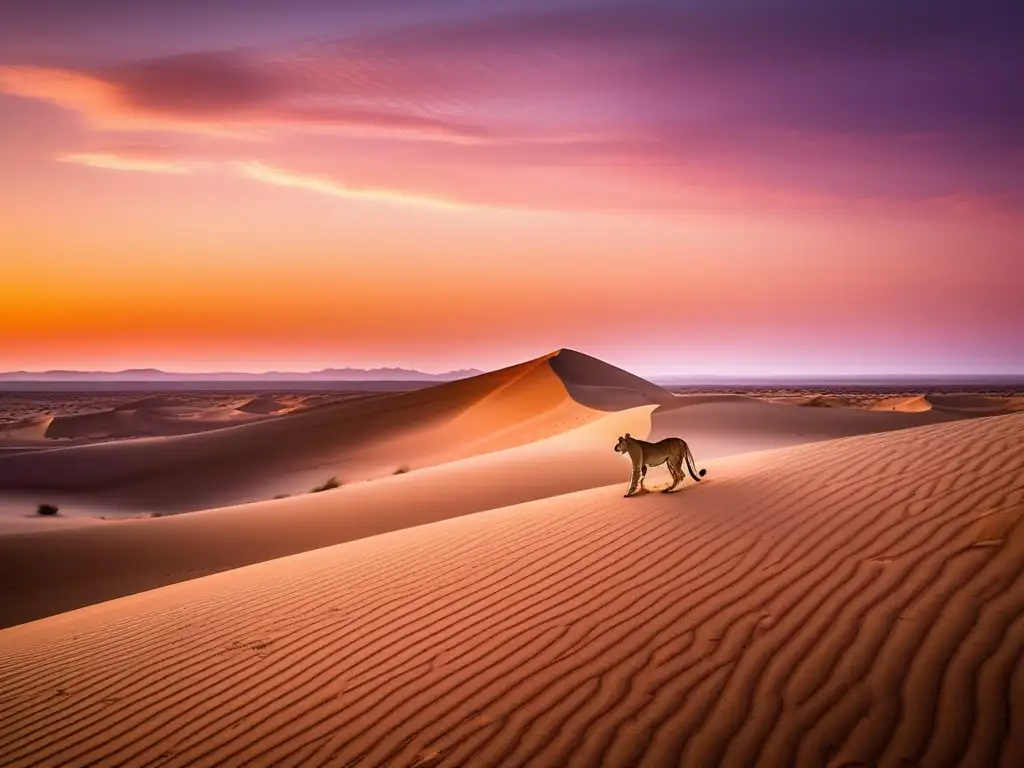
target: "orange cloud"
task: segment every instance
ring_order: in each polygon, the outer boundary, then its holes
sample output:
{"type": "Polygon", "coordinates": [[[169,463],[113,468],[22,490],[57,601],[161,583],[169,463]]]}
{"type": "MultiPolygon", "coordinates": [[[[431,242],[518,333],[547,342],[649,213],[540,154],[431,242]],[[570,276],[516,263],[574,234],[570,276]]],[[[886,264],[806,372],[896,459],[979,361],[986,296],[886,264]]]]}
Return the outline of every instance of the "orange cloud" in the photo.
{"type": "Polygon", "coordinates": [[[125,99],[122,90],[116,85],[99,78],[70,70],[35,67],[0,67],[0,91],[13,95],[43,101],[80,114],[91,128],[112,131],[162,131],[195,133],[236,138],[258,138],[252,131],[208,121],[197,121],[171,115],[164,115],[137,108],[125,99]]]}
{"type": "Polygon", "coordinates": [[[237,161],[232,164],[235,169],[245,177],[265,183],[281,186],[308,190],[343,198],[376,200],[402,204],[451,209],[475,207],[469,204],[439,197],[410,194],[399,190],[378,188],[349,186],[331,177],[305,174],[278,168],[256,161],[237,161]]]}

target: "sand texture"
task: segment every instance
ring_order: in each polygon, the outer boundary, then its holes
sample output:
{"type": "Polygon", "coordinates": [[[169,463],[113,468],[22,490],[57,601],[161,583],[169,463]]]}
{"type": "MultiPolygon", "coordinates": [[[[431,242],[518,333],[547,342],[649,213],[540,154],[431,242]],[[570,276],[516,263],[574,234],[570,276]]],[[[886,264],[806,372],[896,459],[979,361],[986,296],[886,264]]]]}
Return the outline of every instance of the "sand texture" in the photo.
{"type": "MultiPolygon", "coordinates": [[[[612,366],[579,353],[565,351],[483,376],[414,392],[325,405],[267,422],[158,440],[130,440],[0,458],[0,478],[15,488],[0,505],[8,509],[0,537],[0,628],[126,595],[258,562],[443,519],[629,480],[629,461],[611,450],[618,436],[628,432],[640,438],[685,435],[699,463],[724,456],[858,434],[906,428],[954,417],[935,413],[907,414],[778,405],[736,396],[675,397],[612,366]],[[309,494],[309,490],[334,475],[346,484],[327,493],[309,494]],[[40,518],[34,510],[42,501],[60,504],[60,517],[40,518]],[[595,408],[582,405],[571,395],[582,385],[595,408]],[[645,398],[665,401],[616,410],[645,398]],[[635,399],[621,397],[638,380],[635,399]],[[391,473],[403,466],[414,470],[397,476],[391,473]]],[[[168,407],[166,397],[158,396],[120,406],[130,412],[145,407],[168,407]]],[[[651,482],[668,482],[664,467],[651,470],[651,482]]]]}
{"type": "MultiPolygon", "coordinates": [[[[0,440],[0,766],[9,766],[765,766],[1022,766],[1024,760],[1024,416],[1014,394],[815,394],[787,397],[713,393],[677,395],[584,354],[564,350],[496,372],[413,391],[352,394],[74,395],[60,408],[33,393],[6,398],[0,440]],[[623,498],[631,465],[611,447],[625,431],[642,438],[685,437],[708,476],[699,484],[688,477],[675,493],[623,498]],[[61,505],[57,517],[34,514],[42,501],[61,505]],[[341,487],[309,492],[332,476],[341,487]]],[[[646,478],[655,491],[669,484],[664,466],[646,478]]]]}
{"type": "Polygon", "coordinates": [[[927,765],[1024,765],[1024,492],[1024,416],[1009,414],[828,441],[710,461],[708,480],[672,494],[623,499],[620,483],[408,528],[180,583],[0,631],[0,697],[4,708],[0,752],[7,766],[361,765],[722,766],[927,765]]]}

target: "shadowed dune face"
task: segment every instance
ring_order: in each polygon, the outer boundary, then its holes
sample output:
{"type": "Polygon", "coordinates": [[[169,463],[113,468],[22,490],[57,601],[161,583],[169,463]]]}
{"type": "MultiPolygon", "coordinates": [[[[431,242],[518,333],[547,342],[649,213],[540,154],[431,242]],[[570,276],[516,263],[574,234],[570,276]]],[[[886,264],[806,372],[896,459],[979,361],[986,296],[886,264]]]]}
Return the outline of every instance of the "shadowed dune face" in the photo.
{"type": "Polygon", "coordinates": [[[926,397],[932,408],[949,412],[962,412],[974,415],[993,415],[1003,413],[1024,411],[1024,397],[1004,397],[964,394],[939,394],[926,397]]]}
{"type": "MultiPolygon", "coordinates": [[[[0,415],[0,447],[52,448],[104,440],[178,435],[202,432],[255,421],[315,406],[323,396],[288,395],[242,396],[212,392],[201,392],[151,395],[139,398],[129,393],[107,392],[1,393],[0,406],[7,405],[0,415]],[[45,422],[45,429],[36,428],[45,422]]],[[[340,392],[335,399],[345,399],[361,395],[340,392]]]]}
{"type": "Polygon", "coordinates": [[[677,494],[623,499],[618,485],[403,530],[219,574],[0,632],[0,695],[5,707],[0,753],[18,765],[217,764],[780,766],[939,764],[1024,765],[1024,665],[1024,415],[951,422],[725,459],[710,466],[708,480],[677,494]],[[951,446],[956,446],[957,472],[950,472],[951,446]]]}
{"type": "Polygon", "coordinates": [[[575,351],[563,349],[551,356],[549,364],[574,400],[591,408],[614,411],[648,404],[674,405],[675,397],[663,388],[625,371],[612,367],[600,360],[575,351]]]}

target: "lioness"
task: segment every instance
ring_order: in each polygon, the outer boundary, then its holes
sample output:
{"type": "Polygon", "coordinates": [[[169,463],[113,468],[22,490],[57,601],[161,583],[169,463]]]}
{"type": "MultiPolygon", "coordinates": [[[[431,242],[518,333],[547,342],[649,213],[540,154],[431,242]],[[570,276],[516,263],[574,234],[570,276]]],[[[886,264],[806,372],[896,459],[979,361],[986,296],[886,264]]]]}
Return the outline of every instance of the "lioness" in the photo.
{"type": "Polygon", "coordinates": [[[695,473],[695,462],[687,443],[679,437],[669,437],[655,443],[639,440],[626,433],[624,437],[620,437],[615,447],[616,452],[629,455],[632,460],[633,467],[630,485],[625,497],[629,497],[637,493],[646,493],[650,491],[643,484],[648,466],[657,466],[666,463],[673,479],[672,485],[662,490],[663,493],[671,491],[684,479],[682,465],[685,458],[687,471],[696,482],[707,473],[704,468],[695,473]]]}

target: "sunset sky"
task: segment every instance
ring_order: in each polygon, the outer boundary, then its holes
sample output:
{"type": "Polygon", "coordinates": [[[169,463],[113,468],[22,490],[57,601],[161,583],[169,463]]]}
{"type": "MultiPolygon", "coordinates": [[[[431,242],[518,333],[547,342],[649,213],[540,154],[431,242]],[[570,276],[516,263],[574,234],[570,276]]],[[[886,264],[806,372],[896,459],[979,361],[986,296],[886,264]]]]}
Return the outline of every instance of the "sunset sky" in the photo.
{"type": "Polygon", "coordinates": [[[171,370],[251,370],[398,365],[430,371],[506,365],[569,346],[643,374],[1024,373],[1024,11],[1011,2],[851,0],[435,0],[7,0],[0,28],[0,369],[159,367],[171,370]]]}

